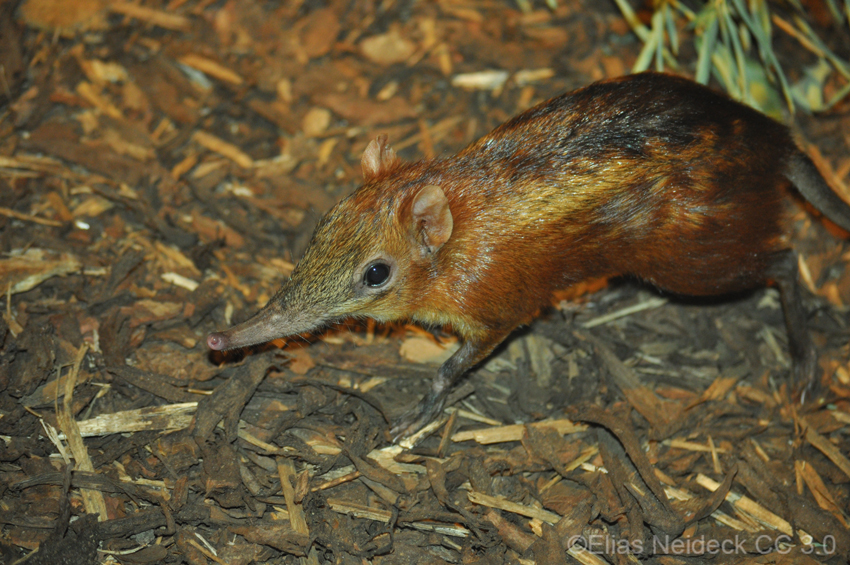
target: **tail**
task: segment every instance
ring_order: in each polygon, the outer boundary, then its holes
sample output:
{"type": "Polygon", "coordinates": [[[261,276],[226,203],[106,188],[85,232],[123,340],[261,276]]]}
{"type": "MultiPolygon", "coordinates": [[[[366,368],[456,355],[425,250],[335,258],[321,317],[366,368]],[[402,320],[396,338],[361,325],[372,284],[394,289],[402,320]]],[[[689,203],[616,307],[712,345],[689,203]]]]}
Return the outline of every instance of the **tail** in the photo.
{"type": "Polygon", "coordinates": [[[785,175],[794,185],[803,197],[830,220],[846,231],[850,232],[850,206],[831,189],[810,159],[798,150],[790,159],[785,175]]]}

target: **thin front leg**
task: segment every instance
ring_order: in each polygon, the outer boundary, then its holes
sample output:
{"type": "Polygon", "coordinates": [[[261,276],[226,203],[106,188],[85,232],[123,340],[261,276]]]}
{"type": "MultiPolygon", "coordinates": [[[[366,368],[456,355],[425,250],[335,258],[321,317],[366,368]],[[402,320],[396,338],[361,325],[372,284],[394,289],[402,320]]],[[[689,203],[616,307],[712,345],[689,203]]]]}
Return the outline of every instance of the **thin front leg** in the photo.
{"type": "Polygon", "coordinates": [[[406,437],[410,436],[435,419],[442,411],[445,406],[446,398],[453,388],[461,379],[466,372],[488,356],[497,345],[507,336],[509,332],[492,332],[485,341],[472,339],[465,341],[459,350],[441,365],[432,382],[431,389],[415,407],[405,413],[392,428],[390,432],[395,443],[406,437]]]}

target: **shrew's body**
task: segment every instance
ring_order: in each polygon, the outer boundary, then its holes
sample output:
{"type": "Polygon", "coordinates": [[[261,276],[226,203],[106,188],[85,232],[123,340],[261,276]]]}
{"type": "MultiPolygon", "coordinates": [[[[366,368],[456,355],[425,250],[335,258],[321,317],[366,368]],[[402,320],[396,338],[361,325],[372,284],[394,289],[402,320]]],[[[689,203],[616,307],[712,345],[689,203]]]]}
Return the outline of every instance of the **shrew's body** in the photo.
{"type": "Polygon", "coordinates": [[[509,121],[453,157],[407,164],[399,162],[381,137],[370,145],[363,157],[365,184],[333,209],[322,220],[305,255],[289,280],[263,310],[245,323],[208,338],[211,349],[233,348],[310,330],[346,316],[367,316],[382,320],[410,318],[426,323],[450,324],[463,340],[462,348],[440,368],[429,395],[394,428],[398,436],[410,434],[440,411],[451,385],[518,327],[551,301],[552,291],[588,278],[625,274],[636,275],[665,291],[686,295],[714,295],[745,290],[774,281],[781,291],[797,378],[813,379],[816,363],[797,286],[796,259],[786,239],[789,180],[816,208],[850,232],[850,208],[833,193],[793,141],[786,128],[754,110],[687,80],[667,75],[645,73],[594,84],[543,103],[509,121]]]}

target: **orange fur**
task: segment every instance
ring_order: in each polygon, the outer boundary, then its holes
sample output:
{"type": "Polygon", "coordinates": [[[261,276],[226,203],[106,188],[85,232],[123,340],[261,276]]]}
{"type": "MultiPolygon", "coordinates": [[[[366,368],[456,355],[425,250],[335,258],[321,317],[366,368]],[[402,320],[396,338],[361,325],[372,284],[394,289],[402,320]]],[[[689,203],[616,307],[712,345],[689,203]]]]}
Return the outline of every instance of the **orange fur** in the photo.
{"type": "MultiPolygon", "coordinates": [[[[786,187],[790,177],[810,201],[834,203],[833,196],[782,125],[730,99],[684,79],[649,73],[594,84],[542,104],[512,119],[453,157],[403,164],[381,138],[369,144],[362,161],[366,183],[331,210],[318,225],[310,246],[287,284],[257,316],[228,332],[210,335],[209,346],[218,349],[308,330],[345,316],[368,316],[382,321],[409,318],[428,324],[450,325],[465,341],[460,351],[441,368],[429,395],[395,430],[402,435],[424,423],[441,407],[449,386],[484,357],[516,327],[529,322],[556,290],[587,279],[624,274],[635,275],[671,293],[694,295],[724,294],[756,287],[775,277],[781,283],[793,353],[803,373],[814,373],[814,359],[796,289],[796,266],[787,259],[785,232],[786,187]],[[372,285],[363,274],[376,265],[378,284],[372,285]]],[[[824,211],[850,227],[850,207],[824,211]]]]}

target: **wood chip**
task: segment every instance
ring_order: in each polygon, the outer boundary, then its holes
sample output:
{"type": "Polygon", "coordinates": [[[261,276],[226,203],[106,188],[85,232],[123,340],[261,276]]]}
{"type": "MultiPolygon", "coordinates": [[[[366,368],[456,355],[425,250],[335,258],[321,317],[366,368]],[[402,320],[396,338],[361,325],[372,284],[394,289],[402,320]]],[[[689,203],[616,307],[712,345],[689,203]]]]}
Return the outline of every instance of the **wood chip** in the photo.
{"type": "Polygon", "coordinates": [[[2,215],[23,221],[27,221],[49,226],[59,227],[65,224],[62,222],[56,221],[20,213],[4,207],[0,207],[0,215],[2,215]]]}
{"type": "Polygon", "coordinates": [[[188,54],[179,58],[181,63],[204,73],[216,79],[235,85],[240,85],[244,83],[244,79],[239,74],[215,61],[199,55],[193,54],[188,54]]]}
{"type": "Polygon", "coordinates": [[[398,29],[394,27],[387,33],[369,37],[363,39],[360,44],[361,52],[370,60],[380,65],[387,66],[405,61],[412,56],[416,48],[415,44],[401,35],[398,29]]]}
{"type": "MultiPolygon", "coordinates": [[[[57,412],[57,419],[59,426],[65,437],[75,461],[75,469],[84,472],[94,472],[94,467],[82,438],[79,428],[73,417],[72,405],[74,389],[83,359],[88,351],[88,347],[85,343],[77,352],[73,367],[65,384],[64,396],[62,409],[57,412]]],[[[97,514],[99,523],[109,519],[109,515],[104,498],[103,493],[96,489],[81,489],[82,496],[86,512],[90,514],[97,514]]]]}
{"type": "Polygon", "coordinates": [[[291,526],[295,532],[309,535],[309,528],[307,524],[302,506],[295,503],[295,494],[294,485],[296,478],[294,467],[291,459],[278,459],[277,468],[283,494],[285,498],[291,526]]]}
{"type": "Polygon", "coordinates": [[[49,30],[78,29],[84,30],[101,28],[106,24],[103,20],[103,8],[107,4],[106,0],[27,0],[21,4],[20,12],[27,24],[36,27],[49,30]]]}
{"type": "Polygon", "coordinates": [[[192,135],[192,139],[200,145],[231,160],[241,167],[247,169],[251,169],[254,165],[254,160],[234,145],[224,141],[210,133],[199,130],[192,135]]]}
{"type": "Polygon", "coordinates": [[[335,511],[341,513],[385,523],[389,523],[392,517],[392,512],[379,508],[353,503],[349,501],[335,498],[328,498],[325,502],[335,511]]]}
{"type": "Polygon", "coordinates": [[[525,426],[538,427],[549,427],[555,429],[558,433],[563,435],[587,430],[587,425],[574,424],[572,421],[565,419],[560,420],[546,420],[529,424],[519,424],[459,432],[453,435],[451,439],[455,442],[459,442],[473,440],[483,445],[511,441],[517,441],[521,440],[523,435],[525,426]]]}
{"type": "Polygon", "coordinates": [[[94,437],[120,433],[126,433],[156,430],[175,430],[187,428],[190,424],[197,407],[197,402],[180,403],[129,410],[102,415],[77,422],[82,437],[94,437]]]}
{"type": "Polygon", "coordinates": [[[188,31],[192,25],[188,18],[175,14],[154,9],[130,2],[109,2],[108,7],[111,12],[124,15],[167,29],[178,31],[188,31]]]}
{"type": "Polygon", "coordinates": [[[503,88],[510,75],[507,71],[495,70],[489,70],[470,73],[464,73],[455,75],[451,81],[452,85],[459,88],[474,90],[495,90],[503,88]]]}
{"type": "Polygon", "coordinates": [[[524,516],[541,520],[550,524],[555,524],[561,519],[560,515],[538,508],[524,505],[509,501],[501,497],[492,496],[481,493],[471,491],[466,494],[470,501],[476,504],[506,511],[524,516]]]}
{"type": "MultiPolygon", "coordinates": [[[[739,510],[754,518],[766,526],[779,531],[787,535],[795,535],[790,523],[769,511],[748,497],[729,492],[726,497],[726,500],[739,510]]],[[[713,492],[719,488],[721,484],[708,477],[699,473],[695,481],[708,490],[713,492]]],[[[802,530],[799,530],[799,534],[807,539],[812,538],[802,530]]]]}
{"type": "Polygon", "coordinates": [[[583,327],[590,328],[609,323],[615,320],[640,312],[661,307],[669,301],[665,298],[656,297],[644,300],[632,306],[627,307],[593,319],[583,324],[583,327]]]}
{"type": "Polygon", "coordinates": [[[399,354],[406,360],[417,363],[426,363],[439,364],[445,361],[459,349],[459,343],[453,343],[445,347],[431,339],[423,337],[410,337],[403,341],[399,350],[399,354]]]}
{"type": "Polygon", "coordinates": [[[850,460],[845,455],[841,453],[839,449],[828,440],[817,432],[813,426],[807,424],[806,431],[806,440],[813,446],[820,451],[831,461],[848,477],[850,477],[850,460]]]}
{"type": "Polygon", "coordinates": [[[25,292],[34,288],[43,282],[53,277],[65,275],[80,271],[82,265],[77,257],[67,253],[55,253],[45,249],[30,248],[25,253],[0,259],[0,287],[4,292],[7,290],[14,294],[25,292]]]}

